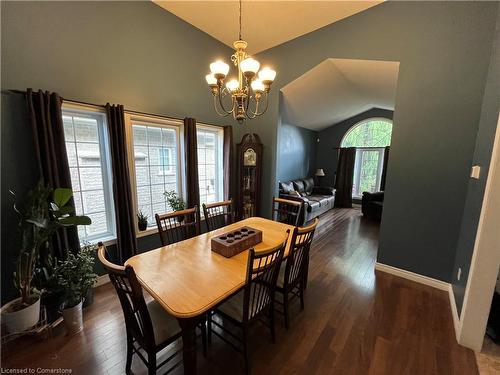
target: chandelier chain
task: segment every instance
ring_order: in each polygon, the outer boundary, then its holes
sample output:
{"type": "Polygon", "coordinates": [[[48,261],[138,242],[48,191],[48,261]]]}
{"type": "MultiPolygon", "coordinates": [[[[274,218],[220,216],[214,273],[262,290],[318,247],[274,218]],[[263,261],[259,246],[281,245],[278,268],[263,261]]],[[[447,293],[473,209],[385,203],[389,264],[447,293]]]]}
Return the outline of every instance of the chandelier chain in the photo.
{"type": "Polygon", "coordinates": [[[239,40],[242,40],[242,0],[239,0],[239,40]]]}

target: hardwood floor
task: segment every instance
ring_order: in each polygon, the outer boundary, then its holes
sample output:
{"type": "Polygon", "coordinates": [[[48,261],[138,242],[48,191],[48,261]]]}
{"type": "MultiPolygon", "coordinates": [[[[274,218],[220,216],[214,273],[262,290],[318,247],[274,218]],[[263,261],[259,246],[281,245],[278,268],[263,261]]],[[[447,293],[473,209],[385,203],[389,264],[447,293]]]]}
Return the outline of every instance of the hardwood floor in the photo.
{"type": "Polygon", "coordinates": [[[485,337],[482,349],[480,353],[475,353],[479,371],[480,375],[500,375],[500,345],[496,344],[487,336],[485,337]]]}
{"type": "MultiPolygon", "coordinates": [[[[305,310],[300,313],[298,300],[292,303],[290,329],[285,331],[281,315],[277,315],[277,342],[271,343],[268,329],[258,326],[251,330],[249,343],[251,369],[253,374],[397,374],[478,374],[473,352],[456,344],[447,293],[382,273],[373,273],[378,243],[378,226],[363,219],[358,209],[337,209],[323,215],[311,252],[311,260],[305,310]]],[[[125,367],[125,331],[122,313],[117,297],[111,284],[96,288],[94,304],[85,310],[85,330],[76,336],[66,338],[62,330],[51,340],[23,339],[2,347],[2,367],[71,368],[73,374],[122,374],[125,367]]],[[[198,360],[200,374],[237,374],[243,372],[243,360],[232,348],[215,337],[207,359],[203,359],[200,343],[198,360]]],[[[135,374],[146,374],[146,369],[135,356],[132,368],[135,374]]],[[[172,373],[182,375],[182,366],[172,373]]]]}

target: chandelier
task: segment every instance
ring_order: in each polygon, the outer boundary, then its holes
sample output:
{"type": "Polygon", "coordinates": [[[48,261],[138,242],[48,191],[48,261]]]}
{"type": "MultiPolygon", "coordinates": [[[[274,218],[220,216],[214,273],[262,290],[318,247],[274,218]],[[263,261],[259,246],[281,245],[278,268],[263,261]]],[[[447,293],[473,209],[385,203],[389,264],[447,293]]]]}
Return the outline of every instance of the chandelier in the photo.
{"type": "Polygon", "coordinates": [[[268,105],[268,95],[270,87],[276,76],[276,72],[268,67],[264,67],[259,71],[260,63],[245,52],[247,44],[241,37],[242,22],[241,21],[241,0],[239,2],[239,39],[234,44],[235,53],[231,56],[231,60],[238,70],[238,77],[229,79],[224,86],[224,81],[228,75],[230,66],[220,59],[210,64],[210,71],[212,72],[205,77],[213,95],[214,105],[215,111],[221,116],[225,117],[231,115],[242,125],[246,118],[251,119],[261,115],[266,112],[268,105]],[[226,97],[230,97],[230,102],[226,97]]]}

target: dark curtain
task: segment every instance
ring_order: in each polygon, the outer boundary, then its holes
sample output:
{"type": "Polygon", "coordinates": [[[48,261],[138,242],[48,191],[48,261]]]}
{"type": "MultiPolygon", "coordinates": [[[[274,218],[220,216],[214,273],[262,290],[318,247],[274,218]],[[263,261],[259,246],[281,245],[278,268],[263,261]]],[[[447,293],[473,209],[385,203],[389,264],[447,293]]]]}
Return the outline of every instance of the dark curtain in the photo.
{"type": "Polygon", "coordinates": [[[187,195],[186,203],[188,208],[190,208],[200,204],[198,170],[197,147],[197,141],[196,120],[192,118],[184,118],[184,136],[185,158],[186,189],[187,195]]]}
{"type": "Polygon", "coordinates": [[[113,186],[117,237],[118,259],[122,264],[129,258],[137,253],[137,242],[135,234],[135,214],[132,203],[133,202],[130,181],[125,132],[124,107],[121,105],[110,105],[109,102],[106,106],[106,110],[109,133],[112,164],[113,186]]]}
{"type": "Polygon", "coordinates": [[[228,200],[228,199],[233,197],[231,186],[232,170],[233,141],[232,126],[224,126],[224,138],[223,157],[224,161],[223,165],[224,175],[224,200],[228,200]]]}
{"type": "MultiPolygon", "coordinates": [[[[32,89],[27,89],[26,96],[30,123],[32,128],[34,148],[37,160],[41,179],[44,184],[53,188],[71,188],[71,179],[66,150],[62,117],[62,98],[56,93],[44,92],[40,90],[34,93],[32,89]]],[[[71,249],[72,251],[76,251],[80,248],[77,230],[76,226],[75,227],[61,228],[53,239],[52,243],[52,247],[54,255],[59,258],[63,258],[65,250],[71,249]]],[[[72,199],[71,204],[74,208],[74,203],[72,199]]]]}
{"type": "Polygon", "coordinates": [[[339,152],[338,162],[336,176],[335,187],[336,191],[335,198],[335,207],[339,207],[352,208],[352,197],[353,179],[356,150],[355,146],[348,148],[341,148],[339,152]]]}
{"type": "Polygon", "coordinates": [[[383,166],[381,178],[380,190],[383,191],[385,191],[386,182],[387,168],[390,150],[390,146],[386,146],[388,147],[385,147],[384,154],[383,166]]]}

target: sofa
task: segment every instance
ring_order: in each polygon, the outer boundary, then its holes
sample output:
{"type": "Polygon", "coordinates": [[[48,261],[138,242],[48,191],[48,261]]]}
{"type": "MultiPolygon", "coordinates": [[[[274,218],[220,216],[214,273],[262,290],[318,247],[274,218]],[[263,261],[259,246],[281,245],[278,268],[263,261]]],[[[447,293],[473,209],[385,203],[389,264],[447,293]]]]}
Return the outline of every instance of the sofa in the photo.
{"type": "Polygon", "coordinates": [[[335,189],[331,187],[322,187],[314,185],[314,179],[312,177],[283,182],[279,182],[279,194],[280,198],[301,201],[303,205],[302,215],[299,219],[299,225],[303,225],[320,215],[326,212],[334,207],[335,189]]]}
{"type": "Polygon", "coordinates": [[[363,192],[362,199],[362,212],[365,217],[378,221],[381,221],[383,207],[384,195],[383,190],[382,191],[372,193],[368,192],[363,192]]]}

